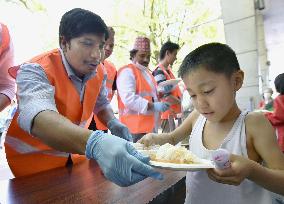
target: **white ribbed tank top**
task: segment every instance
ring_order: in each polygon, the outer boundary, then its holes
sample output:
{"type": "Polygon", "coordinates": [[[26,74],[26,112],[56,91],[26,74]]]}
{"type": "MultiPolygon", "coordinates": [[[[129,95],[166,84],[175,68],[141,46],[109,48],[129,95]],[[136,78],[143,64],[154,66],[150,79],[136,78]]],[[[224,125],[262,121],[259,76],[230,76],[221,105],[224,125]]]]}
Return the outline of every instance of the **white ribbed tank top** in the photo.
{"type": "MultiPolygon", "coordinates": [[[[194,172],[188,172],[186,179],[186,196],[185,203],[188,204],[271,204],[272,202],[271,193],[265,189],[247,179],[246,179],[238,186],[217,183],[208,178],[206,171],[198,171],[194,172]]],[[[246,144],[245,122],[244,120],[247,112],[242,112],[235,122],[232,128],[221,144],[220,148],[226,149],[230,152],[237,155],[241,155],[248,158],[246,144]]],[[[189,142],[191,151],[199,157],[205,159],[211,159],[211,153],[215,150],[208,150],[203,146],[202,137],[203,130],[206,122],[206,118],[200,115],[195,124],[192,131],[189,142]]]]}

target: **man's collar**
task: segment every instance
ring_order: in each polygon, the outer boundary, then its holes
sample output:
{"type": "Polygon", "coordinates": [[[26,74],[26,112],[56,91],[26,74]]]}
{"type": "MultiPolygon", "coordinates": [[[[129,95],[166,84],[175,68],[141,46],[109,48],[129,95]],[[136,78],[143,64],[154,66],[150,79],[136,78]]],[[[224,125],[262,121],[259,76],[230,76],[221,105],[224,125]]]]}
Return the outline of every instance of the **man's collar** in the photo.
{"type": "Polygon", "coordinates": [[[160,62],[158,66],[163,66],[166,70],[171,69],[171,65],[169,64],[168,66],[164,66],[162,62],[160,62]]]}
{"type": "Polygon", "coordinates": [[[70,77],[75,75],[74,71],[72,70],[66,58],[62,49],[60,48],[59,48],[61,55],[63,64],[67,73],[68,77],[70,78],[70,77]]]}
{"type": "Polygon", "coordinates": [[[148,70],[148,67],[146,67],[138,63],[131,63],[134,64],[138,69],[143,70],[148,70]]]}

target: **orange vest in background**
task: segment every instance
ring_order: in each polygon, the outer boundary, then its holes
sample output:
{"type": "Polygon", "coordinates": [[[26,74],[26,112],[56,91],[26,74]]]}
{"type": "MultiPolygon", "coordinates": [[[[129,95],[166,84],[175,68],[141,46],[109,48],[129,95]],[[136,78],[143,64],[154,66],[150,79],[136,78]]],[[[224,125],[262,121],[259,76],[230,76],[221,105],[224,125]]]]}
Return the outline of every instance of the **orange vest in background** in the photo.
{"type": "Polygon", "coordinates": [[[0,44],[0,56],[9,48],[10,42],[10,38],[9,31],[6,25],[5,25],[1,23],[0,24],[2,29],[1,32],[1,39],[2,37],[0,44]]]}
{"type": "MultiPolygon", "coordinates": [[[[126,107],[123,103],[120,97],[118,92],[117,94],[118,98],[119,120],[127,126],[132,134],[145,133],[147,133],[152,132],[155,126],[155,119],[154,112],[150,111],[146,114],[142,114],[126,107]]],[[[122,70],[126,68],[130,68],[132,71],[134,75],[136,82],[136,94],[142,97],[148,101],[153,103],[153,98],[152,94],[153,94],[152,85],[156,87],[156,83],[154,78],[153,77],[149,71],[148,73],[151,78],[152,87],[144,77],[142,73],[136,66],[132,64],[128,64],[120,69],[118,72],[118,77],[122,70]]]]}
{"type": "Polygon", "coordinates": [[[107,75],[106,85],[108,92],[108,100],[111,101],[113,97],[114,93],[112,89],[113,88],[113,84],[115,79],[115,77],[117,73],[115,66],[110,62],[106,60],[104,60],[104,65],[107,75]]]}
{"type": "MultiPolygon", "coordinates": [[[[83,102],[80,102],[80,97],[78,92],[69,78],[63,65],[60,52],[58,48],[33,58],[30,62],[39,63],[44,70],[51,85],[54,86],[55,94],[55,101],[58,112],[70,120],[74,123],[83,127],[88,127],[87,121],[92,114],[103,79],[103,70],[98,66],[97,75],[88,81],[86,85],[83,102]]],[[[16,113],[12,120],[11,124],[8,130],[5,141],[5,151],[6,149],[7,160],[12,171],[16,177],[28,175],[66,165],[67,159],[69,154],[57,151],[46,145],[38,139],[29,134],[19,127],[17,121],[18,117],[18,113],[16,113]]],[[[85,159],[85,156],[82,156],[74,154],[72,157],[73,164],[85,159]]]]}
{"type": "MultiPolygon", "coordinates": [[[[168,67],[168,69],[169,73],[162,64],[160,64],[155,68],[161,68],[167,80],[174,79],[175,79],[175,76],[174,76],[170,67],[168,67]]],[[[174,117],[176,117],[176,114],[181,113],[181,104],[173,104],[175,105],[171,105],[170,108],[173,112],[174,111],[174,117]]],[[[177,86],[170,94],[175,97],[179,99],[181,99],[182,94],[181,93],[180,88],[177,86]]],[[[173,114],[170,110],[168,110],[166,111],[161,113],[161,119],[168,119],[170,114],[173,114]]],[[[164,101],[166,100],[162,100],[160,101],[164,101]]]]}
{"type": "MultiPolygon", "coordinates": [[[[103,66],[107,75],[106,83],[106,87],[108,92],[108,100],[111,101],[113,97],[114,93],[112,87],[113,89],[113,85],[115,78],[115,77],[117,73],[115,66],[110,62],[106,60],[104,60],[103,66]]],[[[101,122],[100,121],[96,115],[94,115],[94,119],[96,123],[96,126],[98,130],[107,130],[108,128],[101,122]]]]}

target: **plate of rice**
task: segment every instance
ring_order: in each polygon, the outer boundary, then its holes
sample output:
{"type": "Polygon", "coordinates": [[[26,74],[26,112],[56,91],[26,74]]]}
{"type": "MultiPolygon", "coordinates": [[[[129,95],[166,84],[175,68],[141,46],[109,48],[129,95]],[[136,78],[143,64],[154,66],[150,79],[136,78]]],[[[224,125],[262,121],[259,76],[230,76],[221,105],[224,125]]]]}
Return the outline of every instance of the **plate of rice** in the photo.
{"type": "Polygon", "coordinates": [[[196,171],[205,170],[211,168],[215,168],[214,164],[211,160],[207,160],[199,158],[191,152],[184,147],[182,146],[175,146],[168,143],[158,147],[156,146],[155,145],[154,149],[149,148],[147,149],[143,149],[137,150],[140,152],[149,156],[151,160],[150,161],[150,165],[154,167],[159,168],[180,171],[196,171]]]}

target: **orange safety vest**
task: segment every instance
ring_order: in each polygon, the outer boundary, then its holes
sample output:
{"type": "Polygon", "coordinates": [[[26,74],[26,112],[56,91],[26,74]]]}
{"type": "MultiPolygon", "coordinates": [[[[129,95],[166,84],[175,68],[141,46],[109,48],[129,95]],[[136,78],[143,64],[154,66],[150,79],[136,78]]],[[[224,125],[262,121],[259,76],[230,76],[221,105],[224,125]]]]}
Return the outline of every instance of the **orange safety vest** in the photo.
{"type": "MultiPolygon", "coordinates": [[[[103,79],[103,71],[99,66],[98,68],[96,76],[89,80],[86,84],[84,96],[84,100],[80,103],[80,96],[66,72],[64,65],[63,66],[60,50],[56,49],[33,58],[30,62],[37,63],[43,68],[51,85],[55,87],[55,101],[57,109],[61,115],[63,115],[74,123],[83,127],[88,127],[87,120],[91,117],[103,79]]],[[[5,141],[5,147],[7,158],[7,160],[12,171],[16,177],[28,175],[66,165],[67,159],[69,155],[68,153],[57,151],[46,145],[36,137],[34,137],[20,128],[17,122],[18,116],[18,111],[13,118],[7,133],[5,141]]],[[[73,154],[72,159],[73,163],[77,163],[80,161],[85,160],[85,156],[73,154]]]]}
{"type": "Polygon", "coordinates": [[[105,60],[103,64],[104,64],[105,69],[107,73],[106,88],[107,86],[108,92],[108,97],[109,101],[111,101],[113,97],[114,93],[112,89],[113,88],[113,84],[115,79],[115,77],[117,73],[115,66],[110,62],[106,60],[105,60]]]}
{"type": "MultiPolygon", "coordinates": [[[[146,114],[142,114],[126,107],[125,106],[122,101],[120,97],[118,92],[117,94],[118,98],[119,120],[127,126],[132,134],[145,133],[147,133],[152,132],[155,126],[155,119],[154,112],[149,110],[146,114]]],[[[148,70],[148,74],[151,78],[151,82],[148,82],[144,77],[142,73],[136,66],[132,64],[128,64],[120,69],[118,72],[118,77],[122,70],[123,70],[127,68],[131,69],[134,75],[136,82],[136,94],[142,97],[148,101],[153,103],[153,92],[152,88],[153,84],[156,88],[156,84],[155,80],[149,71],[148,70]],[[152,83],[152,87],[150,84],[148,83],[152,83]]]]}
{"type": "MultiPolygon", "coordinates": [[[[108,100],[111,101],[113,97],[114,93],[112,89],[115,78],[115,77],[117,73],[115,66],[110,62],[106,60],[104,60],[103,66],[105,71],[107,75],[106,83],[106,87],[108,92],[108,100]]],[[[96,126],[98,130],[107,130],[108,128],[100,121],[96,115],[94,115],[94,119],[96,123],[96,126]]]]}
{"type": "Polygon", "coordinates": [[[0,24],[2,28],[1,34],[2,36],[1,35],[0,50],[0,56],[9,48],[10,42],[10,38],[9,31],[6,25],[5,25],[1,23],[0,24]]]}
{"type": "MultiPolygon", "coordinates": [[[[181,104],[175,104],[170,106],[171,111],[169,110],[166,111],[161,113],[161,119],[169,119],[169,115],[173,115],[173,113],[175,118],[176,116],[176,114],[181,113],[181,104]]],[[[174,76],[170,67],[168,67],[168,73],[165,68],[162,64],[159,64],[156,68],[156,69],[161,68],[167,80],[174,79],[175,79],[175,76],[174,76]]],[[[179,99],[181,99],[182,94],[181,93],[180,88],[177,86],[171,93],[171,95],[178,98],[179,99]]],[[[161,101],[167,101],[165,100],[161,99],[163,100],[161,101]]]]}

